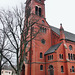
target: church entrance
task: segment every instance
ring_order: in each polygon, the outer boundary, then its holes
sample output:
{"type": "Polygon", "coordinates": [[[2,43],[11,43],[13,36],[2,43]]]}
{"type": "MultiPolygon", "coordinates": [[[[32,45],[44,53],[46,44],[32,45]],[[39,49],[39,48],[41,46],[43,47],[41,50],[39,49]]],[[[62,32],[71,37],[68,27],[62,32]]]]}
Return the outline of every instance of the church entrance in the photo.
{"type": "Polygon", "coordinates": [[[52,65],[49,66],[49,72],[48,70],[49,74],[50,75],[54,75],[54,69],[52,65]]]}
{"type": "Polygon", "coordinates": [[[23,64],[22,68],[21,75],[25,75],[25,65],[23,64]]]}

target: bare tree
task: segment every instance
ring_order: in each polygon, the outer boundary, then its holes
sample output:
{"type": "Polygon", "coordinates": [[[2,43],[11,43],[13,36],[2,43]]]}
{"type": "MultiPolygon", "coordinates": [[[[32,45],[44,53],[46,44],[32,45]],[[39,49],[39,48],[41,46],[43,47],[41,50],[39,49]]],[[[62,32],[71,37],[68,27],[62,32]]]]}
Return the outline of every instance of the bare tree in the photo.
{"type": "MultiPolygon", "coordinates": [[[[9,54],[7,50],[7,52],[3,51],[5,50],[6,42],[6,37],[4,33],[0,30],[0,75],[1,75],[1,70],[4,64],[7,63],[7,60],[2,57],[3,53],[7,58],[8,53],[9,54]]],[[[10,59],[9,56],[8,58],[10,59]]]]}
{"type": "MultiPolygon", "coordinates": [[[[31,43],[33,39],[35,39],[36,36],[37,38],[40,31],[40,28],[44,26],[45,25],[39,24],[39,22],[41,19],[42,18],[38,19],[33,16],[29,21],[28,18],[30,15],[30,8],[26,11],[27,13],[24,12],[24,8],[21,4],[21,9],[18,9],[17,6],[15,10],[14,8],[12,12],[11,10],[6,11],[4,10],[0,11],[0,21],[3,27],[3,29],[0,29],[4,34],[6,37],[7,38],[5,42],[5,47],[3,47],[4,53],[2,53],[2,57],[7,60],[3,63],[6,63],[8,61],[11,66],[15,71],[17,75],[20,75],[22,67],[24,61],[27,63],[28,62],[26,58],[26,53],[30,51],[31,47],[31,43]],[[16,60],[17,68],[14,67],[12,61],[13,63],[12,58],[15,53],[16,55],[16,60]],[[8,54],[8,52],[10,56],[9,58],[6,56],[4,56],[8,54]],[[10,54],[11,52],[11,56],[10,54]]],[[[5,41],[5,38],[4,39],[5,41]]]]}

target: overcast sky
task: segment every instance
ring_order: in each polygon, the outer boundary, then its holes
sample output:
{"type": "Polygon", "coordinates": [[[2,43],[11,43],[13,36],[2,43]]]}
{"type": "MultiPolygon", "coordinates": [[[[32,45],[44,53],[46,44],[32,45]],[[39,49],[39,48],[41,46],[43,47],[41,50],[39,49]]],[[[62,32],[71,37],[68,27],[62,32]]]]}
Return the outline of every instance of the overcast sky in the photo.
{"type": "MultiPolygon", "coordinates": [[[[71,32],[75,34],[75,0],[46,0],[45,2],[45,6],[46,12],[45,10],[46,14],[46,18],[47,22],[51,25],[59,28],[60,27],[60,23],[62,23],[64,29],[67,31],[71,32]]],[[[0,0],[0,10],[2,8],[6,9],[11,8],[17,5],[18,7],[22,1],[23,4],[24,3],[25,3],[26,0],[0,0]]]]}

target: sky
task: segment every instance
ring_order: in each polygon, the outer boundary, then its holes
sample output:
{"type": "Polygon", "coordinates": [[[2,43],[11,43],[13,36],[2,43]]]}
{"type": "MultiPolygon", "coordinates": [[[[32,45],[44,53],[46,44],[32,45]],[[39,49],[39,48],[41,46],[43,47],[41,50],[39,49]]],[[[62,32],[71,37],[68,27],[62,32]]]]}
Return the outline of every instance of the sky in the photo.
{"type": "MultiPolygon", "coordinates": [[[[47,21],[49,25],[56,26],[54,27],[60,28],[60,24],[61,22],[64,29],[65,30],[75,34],[75,0],[46,0],[45,3],[45,7],[46,11],[45,9],[46,17],[46,21],[47,21]]],[[[17,5],[19,7],[22,1],[22,3],[25,3],[26,0],[0,0],[0,9],[4,8],[5,9],[12,9],[12,7],[15,7],[17,5]]]]}

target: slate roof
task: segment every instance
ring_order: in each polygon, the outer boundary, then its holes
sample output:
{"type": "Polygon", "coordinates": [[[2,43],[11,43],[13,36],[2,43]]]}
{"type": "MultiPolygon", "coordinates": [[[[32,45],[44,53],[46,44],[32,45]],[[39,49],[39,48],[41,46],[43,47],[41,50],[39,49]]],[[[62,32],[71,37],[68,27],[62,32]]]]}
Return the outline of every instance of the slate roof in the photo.
{"type": "MultiPolygon", "coordinates": [[[[65,31],[64,30],[65,38],[65,39],[71,41],[75,42],[75,34],[65,31]]],[[[52,30],[58,34],[59,36],[60,34],[60,30],[58,28],[51,26],[50,26],[52,30]]]]}
{"type": "Polygon", "coordinates": [[[54,52],[58,49],[61,44],[61,43],[54,45],[49,48],[45,53],[44,55],[46,55],[54,52]]]}

